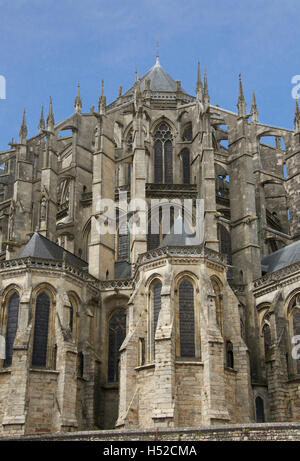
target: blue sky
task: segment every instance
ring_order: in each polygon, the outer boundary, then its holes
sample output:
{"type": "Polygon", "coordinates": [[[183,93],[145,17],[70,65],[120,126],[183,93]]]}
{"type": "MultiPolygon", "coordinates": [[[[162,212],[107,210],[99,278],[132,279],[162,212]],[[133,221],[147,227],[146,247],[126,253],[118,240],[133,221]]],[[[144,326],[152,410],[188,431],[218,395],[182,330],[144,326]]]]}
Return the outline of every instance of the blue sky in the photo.
{"type": "Polygon", "coordinates": [[[161,64],[172,77],[181,81],[185,90],[194,95],[197,61],[200,60],[202,70],[207,67],[209,89],[212,103],[236,112],[238,85],[238,73],[242,73],[245,96],[250,110],[252,91],[255,89],[260,122],[292,129],[295,103],[291,95],[291,77],[300,73],[299,45],[300,39],[299,14],[299,0],[185,0],[31,0],[0,0],[0,74],[6,78],[6,100],[0,99],[0,149],[4,150],[12,137],[18,138],[23,109],[26,106],[29,136],[36,134],[42,103],[48,108],[49,95],[53,97],[55,122],[72,114],[77,81],[80,82],[84,113],[93,105],[97,105],[101,82],[103,78],[108,103],[117,97],[119,85],[123,85],[124,92],[133,84],[135,67],[142,76],[155,62],[155,41],[159,39],[161,64]]]}

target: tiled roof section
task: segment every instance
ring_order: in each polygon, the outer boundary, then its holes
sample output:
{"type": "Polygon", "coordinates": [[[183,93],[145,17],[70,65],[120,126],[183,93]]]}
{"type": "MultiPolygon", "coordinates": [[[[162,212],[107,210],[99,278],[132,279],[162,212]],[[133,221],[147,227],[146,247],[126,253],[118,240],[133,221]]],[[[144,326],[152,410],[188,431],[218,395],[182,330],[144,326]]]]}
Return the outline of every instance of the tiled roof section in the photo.
{"type": "Polygon", "coordinates": [[[297,241],[280,249],[262,258],[262,273],[268,273],[273,272],[300,261],[300,241],[297,241]]]}
{"type": "Polygon", "coordinates": [[[51,241],[39,233],[35,232],[21,253],[20,252],[19,258],[30,257],[36,257],[46,259],[63,260],[64,251],[65,253],[67,262],[77,267],[84,268],[88,266],[88,263],[51,241]]]}

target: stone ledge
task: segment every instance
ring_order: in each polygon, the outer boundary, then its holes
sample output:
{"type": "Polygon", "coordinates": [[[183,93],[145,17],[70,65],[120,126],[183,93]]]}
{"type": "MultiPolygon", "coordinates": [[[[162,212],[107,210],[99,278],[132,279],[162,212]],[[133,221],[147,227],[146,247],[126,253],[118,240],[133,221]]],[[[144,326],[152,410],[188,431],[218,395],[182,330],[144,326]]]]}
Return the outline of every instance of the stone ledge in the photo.
{"type": "Polygon", "coordinates": [[[253,423],[237,424],[233,425],[229,424],[223,425],[177,428],[173,428],[144,430],[133,430],[127,429],[90,431],[44,434],[36,435],[1,437],[0,441],[38,441],[45,440],[51,441],[62,440],[111,441],[140,440],[159,441],[178,440],[179,436],[181,441],[221,440],[300,440],[300,423],[292,422],[287,422],[275,423],[253,423]]]}

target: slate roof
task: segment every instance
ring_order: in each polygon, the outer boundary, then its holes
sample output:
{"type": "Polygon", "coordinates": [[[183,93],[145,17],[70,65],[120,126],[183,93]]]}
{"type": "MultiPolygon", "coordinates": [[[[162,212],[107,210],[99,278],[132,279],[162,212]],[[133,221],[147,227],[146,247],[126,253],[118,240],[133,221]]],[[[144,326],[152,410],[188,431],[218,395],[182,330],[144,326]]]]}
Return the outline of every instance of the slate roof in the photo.
{"type": "MultiPolygon", "coordinates": [[[[164,70],[160,63],[158,57],[155,64],[140,80],[140,85],[141,91],[145,91],[145,82],[146,78],[150,78],[150,90],[155,91],[168,92],[172,92],[172,93],[176,92],[177,88],[177,84],[175,80],[164,70]]],[[[135,85],[124,94],[125,96],[134,93],[135,85]]],[[[181,91],[186,94],[186,92],[181,87],[181,91]]]]}
{"type": "Polygon", "coordinates": [[[181,216],[178,216],[170,230],[170,233],[165,235],[165,236],[161,243],[160,247],[173,246],[192,246],[201,245],[200,239],[198,237],[195,232],[193,233],[188,224],[188,223],[183,220],[181,216]]]}
{"type": "Polygon", "coordinates": [[[261,262],[262,264],[262,272],[265,273],[273,272],[283,268],[299,261],[300,261],[300,241],[297,241],[280,249],[264,257],[261,262]]]}
{"type": "Polygon", "coordinates": [[[70,252],[64,249],[60,246],[51,241],[36,231],[20,254],[18,258],[29,257],[36,257],[46,259],[52,259],[57,261],[63,261],[64,251],[66,255],[66,260],[68,263],[83,269],[88,267],[88,263],[70,252]]]}

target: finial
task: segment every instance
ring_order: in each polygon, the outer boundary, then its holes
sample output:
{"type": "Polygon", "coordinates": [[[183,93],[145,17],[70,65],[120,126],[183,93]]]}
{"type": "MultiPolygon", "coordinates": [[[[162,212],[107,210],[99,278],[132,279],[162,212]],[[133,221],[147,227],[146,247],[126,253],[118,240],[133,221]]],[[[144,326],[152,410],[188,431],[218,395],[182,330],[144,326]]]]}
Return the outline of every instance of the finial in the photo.
{"type": "Polygon", "coordinates": [[[104,114],[105,113],[106,101],[106,97],[104,95],[104,80],[102,80],[101,83],[101,96],[99,97],[98,106],[98,111],[100,114],[104,114]]]}
{"type": "Polygon", "coordinates": [[[208,90],[207,77],[207,71],[205,67],[204,72],[204,83],[203,98],[204,104],[208,106],[210,102],[209,94],[208,90]]]}
{"type": "Polygon", "coordinates": [[[75,111],[76,113],[80,113],[82,108],[82,102],[80,94],[80,85],[78,81],[77,90],[77,95],[75,99],[74,104],[75,111]]]}
{"type": "Polygon", "coordinates": [[[49,111],[47,119],[47,129],[55,128],[54,127],[54,123],[55,125],[53,113],[52,97],[50,95],[49,111]]]}
{"type": "Polygon", "coordinates": [[[38,127],[40,134],[45,128],[44,111],[44,110],[43,106],[42,104],[41,113],[40,119],[38,127]]]}
{"type": "Polygon", "coordinates": [[[252,121],[257,122],[258,122],[258,111],[256,101],[255,93],[253,91],[252,98],[251,113],[252,121]]]}
{"type": "Polygon", "coordinates": [[[138,71],[137,73],[137,68],[135,68],[135,82],[137,82],[137,77],[138,71]]]}
{"type": "Polygon", "coordinates": [[[26,117],[26,109],[24,108],[24,109],[23,115],[22,122],[19,134],[20,139],[20,143],[21,143],[26,140],[27,134],[26,117]]]}
{"type": "Polygon", "coordinates": [[[156,65],[159,65],[160,64],[159,59],[159,42],[160,41],[156,40],[156,65]]]}

